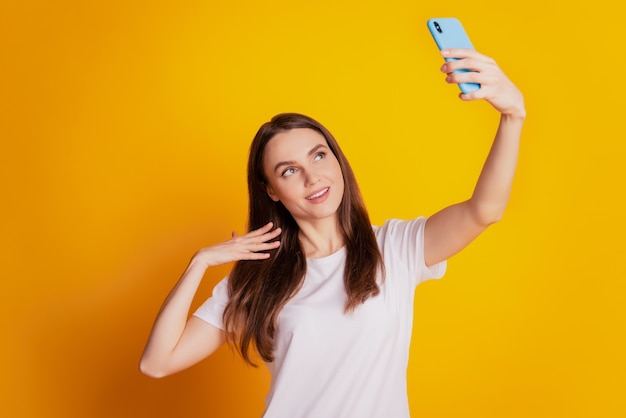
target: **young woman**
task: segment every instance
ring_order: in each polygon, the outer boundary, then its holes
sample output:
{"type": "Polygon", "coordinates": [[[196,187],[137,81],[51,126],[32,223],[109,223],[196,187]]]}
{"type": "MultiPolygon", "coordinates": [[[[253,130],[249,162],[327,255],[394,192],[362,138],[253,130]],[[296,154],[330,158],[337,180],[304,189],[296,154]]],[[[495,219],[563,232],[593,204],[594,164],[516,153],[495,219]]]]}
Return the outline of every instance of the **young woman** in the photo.
{"type": "Polygon", "coordinates": [[[443,56],[458,58],[441,66],[448,83],[472,82],[481,84],[480,90],[459,96],[463,100],[485,99],[502,115],[495,139],[471,198],[446,208],[429,217],[404,221],[391,219],[379,227],[371,225],[352,170],[332,134],[316,121],[300,114],[280,114],[260,128],[251,146],[248,166],[249,232],[198,251],[166,300],[157,317],[139,366],[147,376],[160,377],[175,373],[202,360],[227,341],[239,350],[244,360],[253,365],[253,352],[265,362],[273,375],[264,417],[409,417],[406,376],[412,326],[414,289],[420,281],[443,276],[446,259],[458,252],[501,217],[509,197],[517,159],[521,131],[525,113],[523,96],[491,59],[472,50],[442,50],[443,56]],[[212,296],[189,318],[189,308],[207,267],[236,262],[231,274],[215,286],[212,296]],[[464,67],[474,72],[452,73],[464,67]]]}

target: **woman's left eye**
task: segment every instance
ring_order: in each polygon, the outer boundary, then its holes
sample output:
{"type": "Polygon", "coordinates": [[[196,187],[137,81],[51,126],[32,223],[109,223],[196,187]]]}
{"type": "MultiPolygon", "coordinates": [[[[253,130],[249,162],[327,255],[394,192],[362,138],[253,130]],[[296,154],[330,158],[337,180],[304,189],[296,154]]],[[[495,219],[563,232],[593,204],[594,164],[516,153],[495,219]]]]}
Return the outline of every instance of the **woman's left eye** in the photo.
{"type": "Polygon", "coordinates": [[[317,153],[314,158],[315,161],[321,160],[321,159],[325,158],[326,154],[325,152],[319,152],[321,153],[317,153]]]}

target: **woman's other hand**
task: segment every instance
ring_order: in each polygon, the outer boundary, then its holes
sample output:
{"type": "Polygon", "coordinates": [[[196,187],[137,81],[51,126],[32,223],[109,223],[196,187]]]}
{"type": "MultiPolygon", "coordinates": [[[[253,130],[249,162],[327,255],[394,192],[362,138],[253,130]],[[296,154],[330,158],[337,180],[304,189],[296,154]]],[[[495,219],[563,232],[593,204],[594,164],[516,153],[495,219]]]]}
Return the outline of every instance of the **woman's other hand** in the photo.
{"type": "Polygon", "coordinates": [[[205,264],[206,268],[241,260],[260,260],[270,258],[270,253],[265,252],[280,247],[280,241],[271,241],[279,236],[281,232],[280,228],[273,229],[273,222],[269,223],[258,229],[252,231],[239,237],[234,231],[230,240],[207,247],[200,250],[194,255],[194,259],[205,264]]]}

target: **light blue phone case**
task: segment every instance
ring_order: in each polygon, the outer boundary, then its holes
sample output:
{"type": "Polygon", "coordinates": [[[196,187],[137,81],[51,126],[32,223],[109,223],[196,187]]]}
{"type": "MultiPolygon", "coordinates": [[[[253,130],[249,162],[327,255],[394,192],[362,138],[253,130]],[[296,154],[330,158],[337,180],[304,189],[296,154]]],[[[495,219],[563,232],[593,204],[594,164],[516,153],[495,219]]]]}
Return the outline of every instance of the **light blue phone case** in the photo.
{"type": "MultiPolygon", "coordinates": [[[[427,21],[427,26],[439,49],[440,50],[448,48],[465,48],[474,49],[474,48],[461,23],[457,18],[432,18],[427,21]]],[[[459,87],[463,93],[468,93],[480,89],[480,84],[474,83],[458,83],[459,87]]],[[[468,72],[471,70],[463,69],[454,71],[455,72],[468,72]]],[[[454,58],[445,58],[446,61],[456,60],[454,58]]]]}

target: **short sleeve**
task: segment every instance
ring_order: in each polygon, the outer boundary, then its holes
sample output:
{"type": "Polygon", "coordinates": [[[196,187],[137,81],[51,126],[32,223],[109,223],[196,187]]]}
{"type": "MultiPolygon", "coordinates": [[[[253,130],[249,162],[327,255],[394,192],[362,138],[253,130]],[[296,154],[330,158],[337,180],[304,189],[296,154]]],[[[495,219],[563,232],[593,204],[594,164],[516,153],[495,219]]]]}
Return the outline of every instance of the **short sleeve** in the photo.
{"type": "Polygon", "coordinates": [[[228,282],[227,278],[225,278],[218,282],[214,288],[211,296],[195,311],[193,315],[214,326],[220,329],[224,329],[223,322],[223,312],[229,300],[228,293],[228,282]]]}
{"type": "Polygon", "coordinates": [[[446,260],[427,268],[424,258],[424,230],[426,221],[426,217],[421,217],[407,221],[395,219],[388,220],[376,232],[377,238],[385,260],[386,269],[396,269],[400,263],[408,275],[409,279],[416,285],[425,280],[437,278],[441,278],[444,274],[446,270],[446,260]]]}

